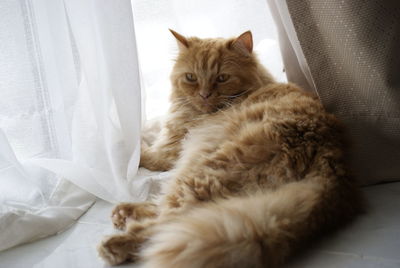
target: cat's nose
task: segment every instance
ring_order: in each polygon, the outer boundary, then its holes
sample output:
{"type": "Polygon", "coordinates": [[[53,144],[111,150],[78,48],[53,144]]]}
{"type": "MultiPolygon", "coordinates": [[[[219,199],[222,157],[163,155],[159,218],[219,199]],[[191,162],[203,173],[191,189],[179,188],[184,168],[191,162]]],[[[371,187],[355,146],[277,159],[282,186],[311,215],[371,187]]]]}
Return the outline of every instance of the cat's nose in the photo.
{"type": "Polygon", "coordinates": [[[206,99],[210,97],[212,93],[213,92],[199,92],[199,95],[204,99],[206,99]]]}

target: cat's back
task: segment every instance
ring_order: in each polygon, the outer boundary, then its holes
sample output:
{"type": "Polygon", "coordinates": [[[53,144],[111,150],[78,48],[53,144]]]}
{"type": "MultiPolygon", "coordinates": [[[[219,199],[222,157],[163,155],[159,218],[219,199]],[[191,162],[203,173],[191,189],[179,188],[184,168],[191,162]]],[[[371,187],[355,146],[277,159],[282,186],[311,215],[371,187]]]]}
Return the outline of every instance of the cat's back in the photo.
{"type": "Polygon", "coordinates": [[[244,144],[262,144],[264,139],[270,139],[281,142],[292,140],[293,144],[318,142],[323,141],[335,142],[335,144],[342,143],[343,135],[343,128],[339,121],[331,114],[327,113],[316,95],[305,91],[293,84],[275,83],[263,87],[254,92],[244,101],[220,114],[213,124],[225,125],[224,130],[221,135],[225,136],[225,140],[232,140],[236,142],[240,142],[244,144]]]}
{"type": "Polygon", "coordinates": [[[258,110],[262,113],[268,112],[270,117],[285,117],[293,115],[309,115],[317,113],[326,113],[316,94],[302,90],[302,89],[291,83],[271,83],[255,91],[244,101],[238,106],[238,112],[245,112],[251,110],[258,110]]]}
{"type": "Polygon", "coordinates": [[[305,91],[293,84],[287,83],[273,83],[260,88],[249,95],[247,99],[227,110],[219,116],[221,121],[225,121],[227,120],[238,125],[253,124],[262,123],[266,124],[271,123],[276,123],[295,119],[300,120],[315,119],[317,117],[321,117],[330,116],[325,110],[316,95],[305,91]]]}

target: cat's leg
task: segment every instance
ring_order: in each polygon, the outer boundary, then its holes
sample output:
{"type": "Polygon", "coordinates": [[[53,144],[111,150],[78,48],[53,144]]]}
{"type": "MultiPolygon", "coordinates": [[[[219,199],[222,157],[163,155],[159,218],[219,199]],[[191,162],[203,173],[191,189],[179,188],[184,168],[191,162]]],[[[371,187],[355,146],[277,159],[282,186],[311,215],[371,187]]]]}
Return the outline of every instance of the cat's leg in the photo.
{"type": "Polygon", "coordinates": [[[179,156],[181,149],[181,142],[186,133],[183,129],[172,129],[164,128],[161,132],[159,136],[151,146],[142,143],[141,157],[140,162],[140,166],[146,168],[150,170],[159,171],[166,171],[172,169],[175,163],[179,156]]]}
{"type": "Polygon", "coordinates": [[[158,209],[156,204],[149,202],[143,202],[141,203],[122,203],[116,206],[112,211],[111,217],[113,224],[117,229],[124,230],[128,222],[133,221],[140,221],[144,219],[157,217],[158,213],[158,209]]]}
{"type": "Polygon", "coordinates": [[[143,167],[153,171],[167,171],[171,169],[177,159],[179,152],[178,146],[171,145],[167,145],[163,146],[159,145],[153,145],[152,147],[144,148],[142,149],[141,154],[140,163],[140,167],[143,167]]]}
{"type": "Polygon", "coordinates": [[[97,248],[98,250],[99,256],[112,266],[126,262],[136,262],[139,258],[139,251],[144,243],[154,234],[154,227],[171,220],[172,218],[170,213],[168,217],[162,216],[164,217],[147,218],[140,221],[131,221],[126,224],[126,232],[122,234],[111,235],[104,238],[97,248]]]}
{"type": "Polygon", "coordinates": [[[140,235],[134,235],[130,233],[125,233],[121,234],[118,234],[105,237],[101,243],[99,244],[97,248],[99,256],[110,265],[115,265],[123,263],[128,261],[133,262],[138,259],[138,254],[139,248],[146,239],[146,238],[140,235]]]}
{"type": "Polygon", "coordinates": [[[164,186],[163,192],[166,193],[160,198],[159,203],[161,208],[160,212],[160,216],[167,215],[174,215],[182,213],[195,207],[200,206],[207,202],[230,197],[238,193],[242,187],[239,183],[246,171],[239,169],[227,171],[227,165],[222,164],[219,166],[215,165],[216,161],[210,156],[205,153],[203,156],[183,161],[186,165],[177,167],[174,171],[174,179],[167,182],[164,186]],[[240,172],[235,171],[240,170],[240,172]]]}
{"type": "MultiPolygon", "coordinates": [[[[98,247],[99,255],[109,264],[114,265],[129,261],[134,263],[138,258],[139,250],[143,244],[154,234],[154,231],[157,226],[170,221],[186,212],[194,207],[196,202],[191,201],[191,198],[177,200],[180,204],[167,202],[168,198],[161,197],[159,207],[152,203],[123,203],[115,207],[112,214],[114,225],[120,229],[125,229],[125,233],[105,237],[98,247]]],[[[178,187],[171,187],[167,195],[169,198],[180,196],[182,188],[178,187]]],[[[189,193],[185,195],[189,198],[189,193]]]]}
{"type": "Polygon", "coordinates": [[[166,171],[172,169],[172,168],[178,157],[181,149],[180,141],[167,137],[163,137],[158,140],[151,146],[142,146],[140,162],[140,166],[155,171],[166,171]]]}

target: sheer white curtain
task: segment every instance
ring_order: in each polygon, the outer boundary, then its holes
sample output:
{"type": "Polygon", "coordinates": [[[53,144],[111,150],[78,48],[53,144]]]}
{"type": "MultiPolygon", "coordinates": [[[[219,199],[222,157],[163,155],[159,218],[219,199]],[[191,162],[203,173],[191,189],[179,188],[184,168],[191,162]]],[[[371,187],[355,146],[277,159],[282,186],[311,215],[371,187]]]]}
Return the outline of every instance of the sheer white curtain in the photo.
{"type": "Polygon", "coordinates": [[[136,176],[140,154],[141,96],[131,4],[128,0],[111,1],[107,0],[2,0],[0,4],[0,223],[0,250],[57,232],[71,225],[92,203],[96,196],[111,202],[143,200],[147,198],[151,180],[148,176],[136,176]]]}
{"type": "Polygon", "coordinates": [[[307,62],[300,44],[299,40],[298,40],[296,31],[292,21],[286,1],[274,0],[267,0],[270,9],[271,15],[274,19],[279,35],[279,42],[283,60],[286,69],[286,73],[288,80],[299,85],[304,89],[318,93],[307,62]]]}

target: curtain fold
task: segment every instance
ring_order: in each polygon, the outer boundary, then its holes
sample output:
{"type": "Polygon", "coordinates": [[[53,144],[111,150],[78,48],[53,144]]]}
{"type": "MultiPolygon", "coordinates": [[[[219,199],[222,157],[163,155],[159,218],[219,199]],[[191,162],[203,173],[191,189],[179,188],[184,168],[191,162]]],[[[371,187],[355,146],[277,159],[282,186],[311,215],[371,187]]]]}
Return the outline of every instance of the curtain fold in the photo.
{"type": "Polygon", "coordinates": [[[141,99],[139,73],[137,62],[135,36],[130,1],[84,1],[66,0],[64,2],[67,20],[75,42],[81,72],[76,91],[75,102],[65,109],[72,111],[70,129],[72,152],[72,159],[33,159],[31,162],[59,174],[85,190],[101,198],[111,202],[133,200],[137,195],[130,191],[130,185],[137,172],[140,154],[141,99]]]}
{"type": "Polygon", "coordinates": [[[286,1],[267,0],[270,10],[276,26],[279,38],[279,44],[286,74],[288,81],[292,81],[306,90],[314,92],[318,94],[309,68],[305,57],[301,47],[292,21],[287,6],[286,1]]]}

